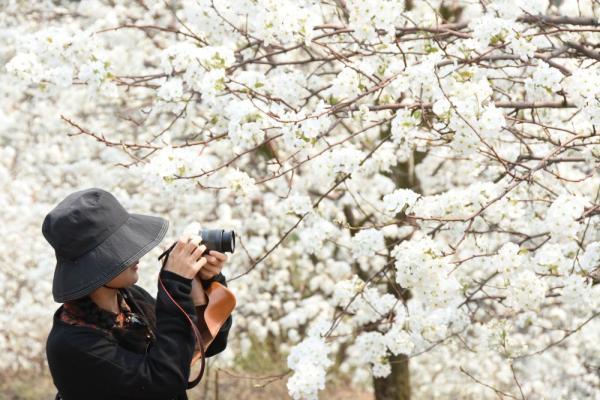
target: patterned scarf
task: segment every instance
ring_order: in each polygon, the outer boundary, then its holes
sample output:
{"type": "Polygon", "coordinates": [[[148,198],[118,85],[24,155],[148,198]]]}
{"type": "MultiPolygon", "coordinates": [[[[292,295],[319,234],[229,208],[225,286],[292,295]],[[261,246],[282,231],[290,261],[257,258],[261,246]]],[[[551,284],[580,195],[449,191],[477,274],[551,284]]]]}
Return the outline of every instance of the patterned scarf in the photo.
{"type": "Polygon", "coordinates": [[[107,329],[90,322],[85,319],[85,311],[81,309],[76,302],[64,302],[63,309],[59,316],[60,320],[72,325],[91,327],[103,331],[109,336],[116,339],[123,346],[134,352],[144,353],[155,338],[154,334],[143,319],[139,315],[131,310],[120,291],[117,295],[120,311],[115,317],[115,326],[111,329],[107,329]]]}

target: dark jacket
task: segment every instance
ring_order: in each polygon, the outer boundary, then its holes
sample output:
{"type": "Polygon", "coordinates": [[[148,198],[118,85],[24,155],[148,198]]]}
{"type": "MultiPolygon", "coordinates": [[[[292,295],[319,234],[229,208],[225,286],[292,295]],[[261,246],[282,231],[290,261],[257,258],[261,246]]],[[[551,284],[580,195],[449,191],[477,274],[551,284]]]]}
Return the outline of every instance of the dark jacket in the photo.
{"type": "MultiPolygon", "coordinates": [[[[127,295],[134,299],[132,311],[145,314],[155,306],[156,321],[155,340],[148,348],[147,353],[140,353],[129,350],[101,331],[91,327],[70,325],[58,318],[63,306],[55,312],[52,328],[46,341],[46,352],[51,375],[61,397],[55,397],[67,400],[124,399],[169,400],[187,400],[187,382],[198,375],[190,376],[190,367],[195,345],[195,337],[188,320],[170,299],[159,282],[157,300],[136,284],[127,289],[127,295]]],[[[167,290],[192,319],[197,323],[197,316],[191,296],[192,280],[170,271],[162,270],[160,276],[167,290]]],[[[230,316],[206,351],[206,356],[210,357],[224,350],[232,320],[230,316]]],[[[224,276],[220,275],[219,282],[226,285],[224,276]]]]}

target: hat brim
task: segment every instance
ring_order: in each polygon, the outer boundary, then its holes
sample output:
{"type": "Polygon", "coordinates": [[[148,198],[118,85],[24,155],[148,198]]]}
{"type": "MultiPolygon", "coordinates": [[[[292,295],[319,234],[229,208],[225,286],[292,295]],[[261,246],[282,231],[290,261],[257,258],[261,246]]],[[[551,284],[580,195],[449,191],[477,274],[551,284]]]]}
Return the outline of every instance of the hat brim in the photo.
{"type": "Polygon", "coordinates": [[[135,261],[140,258],[162,241],[168,229],[169,221],[160,217],[132,213],[129,213],[129,217],[121,227],[99,245],[74,261],[57,256],[57,262],[54,274],[52,293],[55,301],[61,303],[79,298],[87,295],[116,277],[135,261]]]}

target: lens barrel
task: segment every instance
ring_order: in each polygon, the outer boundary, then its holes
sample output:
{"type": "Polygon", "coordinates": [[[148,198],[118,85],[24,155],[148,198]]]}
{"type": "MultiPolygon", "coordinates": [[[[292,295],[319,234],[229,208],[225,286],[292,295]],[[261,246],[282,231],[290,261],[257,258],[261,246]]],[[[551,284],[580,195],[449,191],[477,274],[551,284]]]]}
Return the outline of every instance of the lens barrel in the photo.
{"type": "Polygon", "coordinates": [[[201,229],[198,234],[202,237],[202,243],[207,247],[203,253],[204,254],[208,253],[210,250],[214,250],[223,253],[227,252],[234,253],[235,247],[235,232],[232,230],[226,231],[222,229],[201,229]]]}

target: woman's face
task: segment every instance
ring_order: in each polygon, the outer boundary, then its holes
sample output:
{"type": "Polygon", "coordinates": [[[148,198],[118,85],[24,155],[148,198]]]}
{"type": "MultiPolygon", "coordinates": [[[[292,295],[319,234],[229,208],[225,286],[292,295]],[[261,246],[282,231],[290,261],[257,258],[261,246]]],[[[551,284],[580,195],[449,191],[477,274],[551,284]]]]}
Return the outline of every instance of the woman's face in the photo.
{"type": "Polygon", "coordinates": [[[138,260],[133,263],[121,273],[105,285],[112,287],[117,288],[123,288],[128,287],[134,284],[138,281],[139,277],[137,272],[139,260],[138,260]]]}

